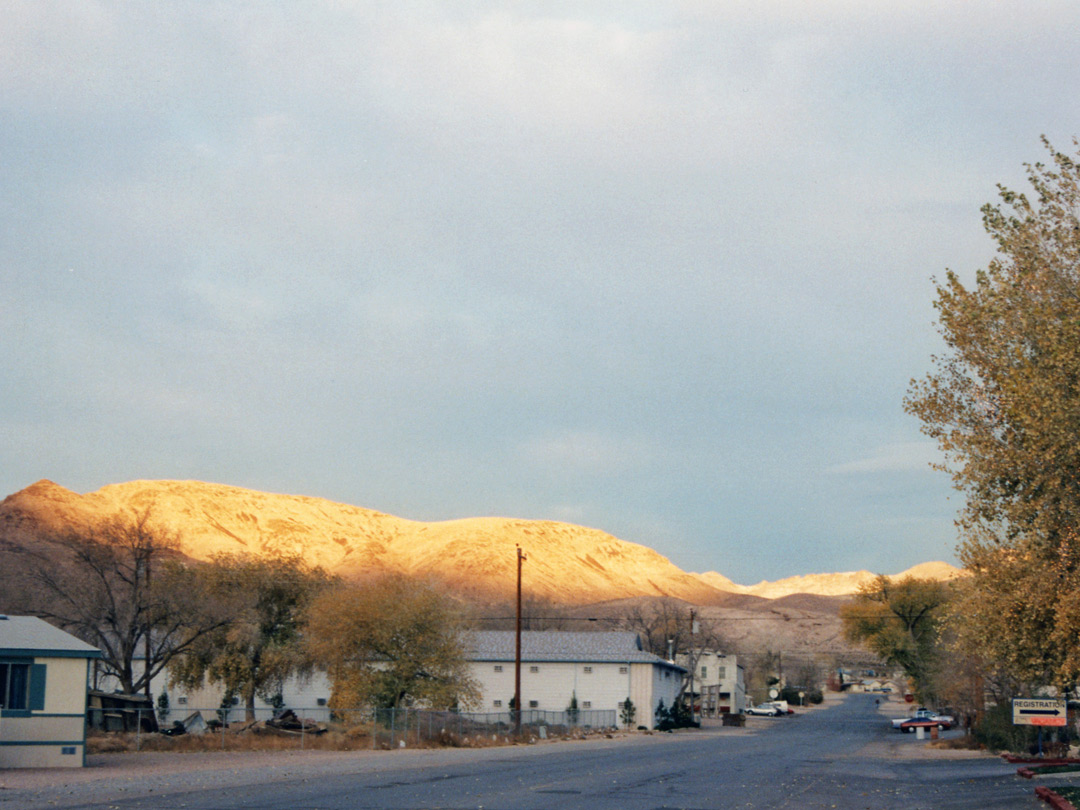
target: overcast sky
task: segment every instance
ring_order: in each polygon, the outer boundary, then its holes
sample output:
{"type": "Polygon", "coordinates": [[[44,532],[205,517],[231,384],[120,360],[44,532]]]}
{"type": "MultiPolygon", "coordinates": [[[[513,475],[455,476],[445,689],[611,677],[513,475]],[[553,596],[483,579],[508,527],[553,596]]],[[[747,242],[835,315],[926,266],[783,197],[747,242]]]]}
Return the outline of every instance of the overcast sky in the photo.
{"type": "Polygon", "coordinates": [[[1067,151],[1080,130],[1080,5],[1073,0],[1009,2],[536,2],[492,3],[0,2],[0,495],[46,477],[79,492],[138,478],[200,479],[277,492],[320,496],[425,521],[489,515],[574,521],[656,549],[687,570],[715,570],[744,583],[802,573],[862,569],[893,573],[928,559],[954,560],[956,496],[901,399],[938,349],[930,280],[950,267],[968,278],[993,255],[978,209],[996,197],[996,183],[1024,186],[1023,163],[1043,160],[1041,133],[1067,151]]]}

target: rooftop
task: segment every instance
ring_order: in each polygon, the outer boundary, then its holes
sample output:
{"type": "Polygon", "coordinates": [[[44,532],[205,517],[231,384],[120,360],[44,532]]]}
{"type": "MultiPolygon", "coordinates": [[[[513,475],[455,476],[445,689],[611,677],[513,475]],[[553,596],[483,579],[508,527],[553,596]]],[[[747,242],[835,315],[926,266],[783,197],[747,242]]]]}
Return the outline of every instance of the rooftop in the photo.
{"type": "Polygon", "coordinates": [[[29,655],[59,655],[65,657],[100,657],[100,651],[95,647],[37,617],[4,615],[0,613],[0,653],[10,655],[15,653],[29,655]]]}
{"type": "MultiPolygon", "coordinates": [[[[576,632],[554,631],[522,631],[522,660],[534,662],[647,663],[658,664],[677,669],[682,669],[659,657],[643,650],[638,635],[631,632],[576,632]]],[[[515,657],[515,631],[478,631],[472,635],[472,649],[469,656],[472,660],[491,661],[513,661],[515,657]]]]}

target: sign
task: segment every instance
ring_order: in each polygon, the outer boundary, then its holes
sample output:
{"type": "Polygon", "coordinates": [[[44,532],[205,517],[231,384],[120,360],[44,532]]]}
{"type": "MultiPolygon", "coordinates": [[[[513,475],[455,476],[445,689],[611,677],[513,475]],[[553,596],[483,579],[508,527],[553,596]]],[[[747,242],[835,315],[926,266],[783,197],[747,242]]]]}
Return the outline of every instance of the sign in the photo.
{"type": "Polygon", "coordinates": [[[1053,726],[1066,726],[1066,701],[1057,699],[1021,699],[1017,698],[1012,700],[1014,725],[1053,726]]]}

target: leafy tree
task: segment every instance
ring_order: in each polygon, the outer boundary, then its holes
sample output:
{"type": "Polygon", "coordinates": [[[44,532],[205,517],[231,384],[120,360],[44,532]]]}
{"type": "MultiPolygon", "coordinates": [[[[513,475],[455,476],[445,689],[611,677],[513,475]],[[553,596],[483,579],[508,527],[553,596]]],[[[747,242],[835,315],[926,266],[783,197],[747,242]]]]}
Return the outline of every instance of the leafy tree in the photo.
{"type": "Polygon", "coordinates": [[[331,579],[322,569],[309,567],[298,557],[256,557],[248,555],[219,555],[199,572],[205,589],[231,613],[232,619],[228,626],[202,637],[174,662],[170,669],[173,681],[189,688],[198,688],[206,679],[222,684],[228,697],[239,696],[243,702],[247,719],[254,720],[256,695],[268,701],[281,690],[284,680],[293,674],[307,672],[311,666],[300,637],[303,614],[313,598],[330,584],[331,579]]]}
{"type": "Polygon", "coordinates": [[[307,621],[307,644],[313,659],[326,668],[333,683],[332,706],[341,711],[360,707],[401,708],[419,704],[442,710],[478,704],[479,688],[471,676],[466,657],[468,639],[465,618],[457,604],[438,588],[402,577],[390,577],[359,586],[343,586],[322,594],[311,604],[307,621]]]}
{"type": "Polygon", "coordinates": [[[632,727],[636,720],[636,707],[628,696],[624,702],[620,710],[620,720],[625,727],[632,727]]]}
{"type": "Polygon", "coordinates": [[[853,601],[842,606],[840,612],[845,637],[850,641],[863,644],[887,663],[901,667],[912,682],[915,693],[924,699],[929,698],[940,649],[939,640],[944,610],[949,598],[949,586],[942,582],[906,577],[896,582],[885,576],[880,576],[860,588],[853,601]]]}
{"type": "Polygon", "coordinates": [[[565,712],[571,725],[575,725],[577,724],[580,713],[579,705],[576,696],[576,691],[574,691],[565,712]]]}
{"type": "Polygon", "coordinates": [[[968,287],[951,271],[938,286],[935,304],[947,352],[936,359],[934,372],[911,386],[905,405],[944,451],[955,487],[963,493],[960,557],[972,575],[972,613],[962,617],[968,639],[1008,669],[1011,678],[1036,683],[1074,684],[1080,676],[1080,648],[1074,642],[1080,629],[1080,543],[1076,534],[1080,512],[1080,438],[1080,165],[1044,140],[1051,162],[1026,166],[1033,197],[1001,187],[999,204],[983,207],[983,224],[997,245],[997,255],[968,287]]]}
{"type": "Polygon", "coordinates": [[[231,617],[210,598],[194,569],[185,565],[179,552],[179,537],[153,524],[148,510],[128,515],[118,515],[93,525],[63,528],[50,537],[44,549],[25,562],[25,577],[32,585],[33,598],[24,607],[101,649],[104,673],[115,677],[124,693],[149,692],[149,684],[170,662],[206,636],[225,626],[231,617]]]}

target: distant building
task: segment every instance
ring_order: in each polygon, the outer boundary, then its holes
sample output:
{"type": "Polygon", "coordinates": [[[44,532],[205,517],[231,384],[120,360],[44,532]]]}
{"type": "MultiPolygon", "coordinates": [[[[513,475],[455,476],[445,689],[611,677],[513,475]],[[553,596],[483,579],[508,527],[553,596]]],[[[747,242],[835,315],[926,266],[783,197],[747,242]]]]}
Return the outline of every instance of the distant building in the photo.
{"type": "Polygon", "coordinates": [[[691,681],[688,673],[693,669],[692,696],[697,712],[706,717],[717,717],[725,713],[738,713],[746,709],[746,691],[744,669],[738,662],[736,655],[701,648],[691,653],[676,654],[676,662],[687,671],[685,695],[688,702],[691,698],[691,681]]]}
{"type": "MultiPolygon", "coordinates": [[[[575,697],[584,722],[588,722],[589,712],[607,711],[614,715],[610,721],[622,726],[621,711],[628,697],[636,708],[633,726],[654,727],[656,709],[661,700],[669,707],[678,699],[684,674],[684,668],[644,651],[637,634],[628,632],[523,631],[522,635],[522,709],[563,713],[575,697]]],[[[472,634],[473,645],[468,654],[472,676],[480,686],[482,704],[477,711],[488,713],[510,712],[514,695],[515,639],[514,631],[480,631],[472,634]]],[[[286,706],[304,710],[305,716],[320,720],[329,718],[327,703],[332,688],[325,673],[316,672],[306,679],[289,678],[281,691],[286,706]]],[[[169,688],[171,718],[193,709],[216,709],[221,703],[221,689],[210,683],[197,690],[169,688]]],[[[255,701],[261,716],[271,710],[267,703],[255,701]]],[[[243,709],[236,700],[235,717],[241,717],[243,709]]],[[[159,694],[157,680],[152,687],[159,694]]]]}
{"type": "MultiPolygon", "coordinates": [[[[656,709],[662,699],[665,706],[672,706],[679,694],[684,673],[683,668],[643,650],[639,637],[633,632],[594,632],[526,631],[522,633],[521,673],[522,709],[564,711],[575,695],[580,710],[616,710],[616,717],[628,697],[637,711],[634,726],[654,727],[656,709]]],[[[485,712],[506,711],[514,694],[515,633],[511,631],[483,631],[474,634],[474,647],[469,656],[473,675],[480,684],[485,712]]]]}
{"type": "Polygon", "coordinates": [[[36,617],[0,615],[0,768],[49,767],[82,767],[85,760],[85,726],[89,661],[101,656],[98,649],[36,617]]]}

